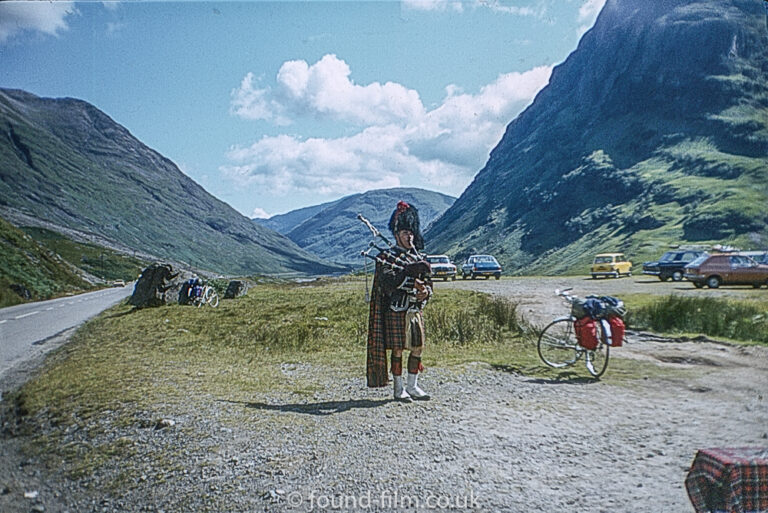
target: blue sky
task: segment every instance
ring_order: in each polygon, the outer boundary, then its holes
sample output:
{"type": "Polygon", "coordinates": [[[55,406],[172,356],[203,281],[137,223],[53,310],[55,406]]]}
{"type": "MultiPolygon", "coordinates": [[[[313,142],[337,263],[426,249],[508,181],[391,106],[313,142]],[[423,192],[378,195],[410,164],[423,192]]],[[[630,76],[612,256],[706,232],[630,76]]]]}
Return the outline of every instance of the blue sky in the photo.
{"type": "Polygon", "coordinates": [[[553,66],[565,60],[594,21],[605,0],[448,1],[444,0],[392,1],[169,2],[92,2],[0,1],[0,87],[19,88],[44,97],[75,97],[94,104],[148,145],[170,159],[204,188],[248,217],[265,217],[371,189],[401,186],[421,187],[458,196],[482,167],[507,126],[547,83],[553,66]]]}

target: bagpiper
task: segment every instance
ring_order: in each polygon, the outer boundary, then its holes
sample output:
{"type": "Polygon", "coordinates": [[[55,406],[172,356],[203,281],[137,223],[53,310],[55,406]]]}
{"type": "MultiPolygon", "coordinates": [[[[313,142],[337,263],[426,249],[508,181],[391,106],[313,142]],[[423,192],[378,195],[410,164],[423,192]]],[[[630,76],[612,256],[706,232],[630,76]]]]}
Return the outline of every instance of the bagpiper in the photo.
{"type": "Polygon", "coordinates": [[[395,238],[396,244],[380,252],[377,259],[370,304],[367,346],[367,383],[369,387],[382,387],[388,385],[387,351],[391,351],[390,366],[394,384],[394,400],[410,403],[414,400],[429,400],[430,396],[419,387],[418,376],[424,369],[421,359],[425,342],[425,331],[422,311],[432,294],[432,286],[429,274],[429,265],[421,251],[425,246],[420,230],[418,209],[401,200],[391,216],[388,226],[395,238]],[[409,351],[406,383],[403,383],[403,351],[409,351]]]}

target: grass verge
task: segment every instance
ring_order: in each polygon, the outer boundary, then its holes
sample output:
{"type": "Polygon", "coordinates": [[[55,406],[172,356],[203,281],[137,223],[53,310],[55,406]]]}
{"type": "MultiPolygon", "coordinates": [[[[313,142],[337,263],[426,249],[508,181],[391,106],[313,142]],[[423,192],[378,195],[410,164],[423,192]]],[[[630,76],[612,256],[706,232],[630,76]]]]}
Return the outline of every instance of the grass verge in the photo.
{"type": "Polygon", "coordinates": [[[661,333],[694,333],[752,344],[768,345],[768,302],[757,300],[739,300],[708,297],[690,297],[670,295],[650,301],[636,298],[629,301],[630,308],[636,300],[639,306],[630,309],[628,321],[633,328],[649,330],[661,333]]]}
{"type": "MultiPolygon", "coordinates": [[[[221,303],[220,308],[193,308],[176,305],[136,310],[123,303],[82,327],[67,346],[53,356],[41,374],[22,389],[19,398],[25,411],[36,413],[44,410],[54,418],[63,419],[74,414],[82,418],[129,403],[141,408],[160,402],[180,403],[192,395],[222,395],[234,397],[297,386],[280,371],[285,364],[323,365],[343,374],[364,376],[368,310],[361,281],[343,280],[323,283],[261,285],[250,290],[247,296],[221,303]]],[[[475,292],[454,290],[438,292],[425,314],[428,341],[425,364],[440,367],[480,360],[526,368],[536,365],[537,355],[526,337],[514,303],[475,292]]]]}

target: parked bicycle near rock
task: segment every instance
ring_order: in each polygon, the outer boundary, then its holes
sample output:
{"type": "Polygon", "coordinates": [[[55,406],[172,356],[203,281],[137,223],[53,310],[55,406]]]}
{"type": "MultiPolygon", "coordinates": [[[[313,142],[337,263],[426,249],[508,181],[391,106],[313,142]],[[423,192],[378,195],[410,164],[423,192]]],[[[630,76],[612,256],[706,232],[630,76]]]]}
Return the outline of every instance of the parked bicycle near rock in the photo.
{"type": "Polygon", "coordinates": [[[219,302],[219,298],[218,294],[212,286],[204,285],[202,295],[198,296],[193,299],[192,303],[199,308],[206,304],[207,304],[214,308],[218,306],[219,302]]]}
{"type": "Polygon", "coordinates": [[[189,302],[193,305],[199,308],[206,304],[207,304],[214,308],[218,306],[219,302],[219,296],[215,289],[209,285],[203,285],[202,281],[198,278],[190,281],[187,291],[189,302]]]}
{"type": "Polygon", "coordinates": [[[569,289],[555,291],[556,295],[562,298],[569,306],[571,311],[569,315],[556,318],[542,330],[538,340],[537,348],[539,356],[544,363],[554,368],[566,368],[584,358],[586,368],[593,377],[600,378],[607,368],[611,348],[623,345],[625,330],[623,318],[626,313],[623,301],[611,296],[588,296],[584,299],[571,294],[569,289]]]}

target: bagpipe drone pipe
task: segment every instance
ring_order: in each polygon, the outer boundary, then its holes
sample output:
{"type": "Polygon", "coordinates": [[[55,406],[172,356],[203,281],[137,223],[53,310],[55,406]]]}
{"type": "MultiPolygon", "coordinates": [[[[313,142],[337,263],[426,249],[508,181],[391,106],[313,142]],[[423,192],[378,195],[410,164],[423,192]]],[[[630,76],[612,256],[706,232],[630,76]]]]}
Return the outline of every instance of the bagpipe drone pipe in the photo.
{"type": "Polygon", "coordinates": [[[414,255],[393,244],[372,225],[370,221],[360,214],[356,217],[367,226],[374,236],[374,240],[370,242],[366,250],[361,251],[362,256],[373,260],[382,265],[399,272],[403,272],[406,276],[427,282],[431,280],[431,268],[429,263],[419,254],[414,255]],[[384,248],[376,244],[375,238],[379,238],[388,246],[384,248]],[[378,251],[378,254],[371,254],[374,249],[378,251]]]}

